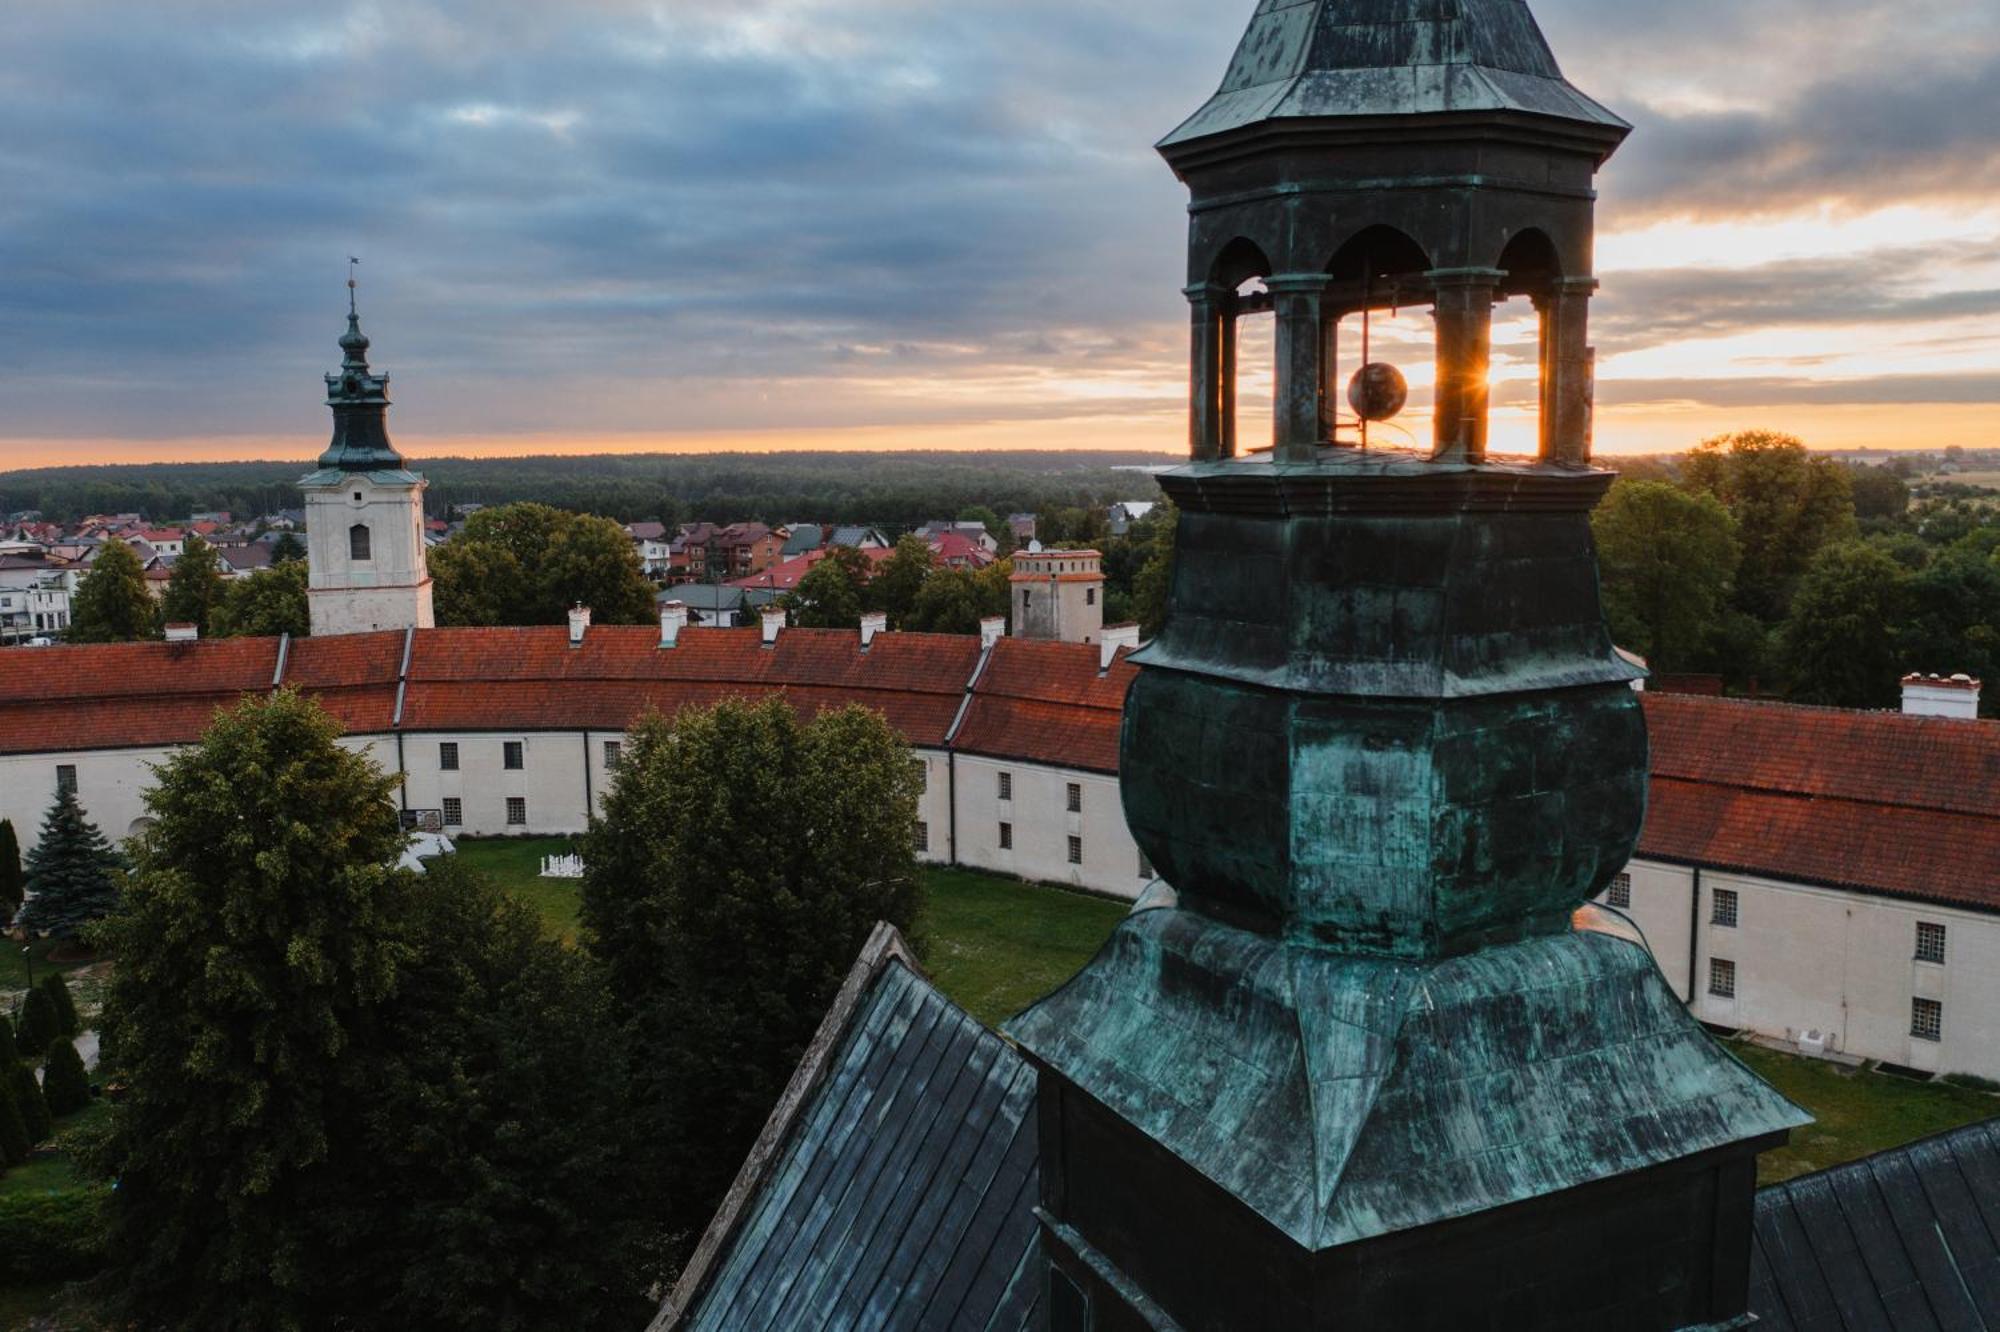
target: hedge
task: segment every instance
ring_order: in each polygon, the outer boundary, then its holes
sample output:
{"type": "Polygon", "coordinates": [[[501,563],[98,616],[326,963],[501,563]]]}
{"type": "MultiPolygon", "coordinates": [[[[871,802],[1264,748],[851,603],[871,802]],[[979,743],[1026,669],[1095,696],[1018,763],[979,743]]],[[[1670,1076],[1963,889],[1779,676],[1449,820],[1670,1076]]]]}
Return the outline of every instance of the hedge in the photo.
{"type": "Polygon", "coordinates": [[[92,1275],[105,1260],[107,1216],[110,1194],[107,1186],[93,1185],[53,1193],[0,1196],[0,1283],[14,1284],[65,1281],[92,1275]]]}

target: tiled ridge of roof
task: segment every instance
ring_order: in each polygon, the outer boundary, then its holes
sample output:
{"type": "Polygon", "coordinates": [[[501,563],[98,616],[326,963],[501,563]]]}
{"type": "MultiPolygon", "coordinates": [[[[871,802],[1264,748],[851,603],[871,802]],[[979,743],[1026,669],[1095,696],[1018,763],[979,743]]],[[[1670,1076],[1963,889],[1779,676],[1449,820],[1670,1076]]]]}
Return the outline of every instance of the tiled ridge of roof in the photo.
{"type": "Polygon", "coordinates": [[[0,704],[40,704],[91,699],[150,699],[181,695],[224,695],[269,688],[277,665],[278,638],[242,638],[179,643],[145,642],[10,649],[6,654],[4,669],[0,669],[0,704]]]}
{"type": "Polygon", "coordinates": [[[1992,816],[1992,792],[2000,780],[2000,726],[1885,712],[1860,712],[1780,703],[1648,693],[1644,699],[1653,751],[1653,775],[1756,791],[1992,816]]]}
{"type": "Polygon", "coordinates": [[[1118,770],[1124,698],[1137,671],[1123,650],[1108,672],[1102,670],[1099,645],[1004,638],[995,642],[987,668],[977,682],[953,747],[967,753],[1115,774],[1118,770]]]}

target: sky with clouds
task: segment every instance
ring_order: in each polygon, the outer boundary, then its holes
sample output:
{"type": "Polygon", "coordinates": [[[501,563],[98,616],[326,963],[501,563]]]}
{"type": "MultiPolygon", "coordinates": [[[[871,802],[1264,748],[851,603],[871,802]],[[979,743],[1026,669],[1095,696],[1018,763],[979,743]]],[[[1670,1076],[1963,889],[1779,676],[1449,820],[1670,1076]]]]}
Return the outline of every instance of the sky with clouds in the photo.
{"type": "MultiPolygon", "coordinates": [[[[361,255],[363,317],[396,387],[396,437],[413,453],[717,447],[1064,446],[1181,447],[1185,429],[1184,192],[1149,146],[1212,92],[1252,6],[1250,0],[412,0],[369,2],[64,0],[0,6],[0,329],[0,466],[166,457],[307,456],[325,434],[319,377],[336,362],[347,254],[361,255]]],[[[1534,7],[1570,79],[1639,126],[1600,179],[1600,450],[1665,450],[1741,425],[1788,427],[1822,446],[2000,444],[2000,7],[1989,0],[1540,0],[1534,7]]],[[[1533,338],[1509,306],[1500,329],[1498,444],[1532,437],[1522,400],[1533,338]]],[[[1393,355],[1420,321],[1384,328],[1393,355]]]]}

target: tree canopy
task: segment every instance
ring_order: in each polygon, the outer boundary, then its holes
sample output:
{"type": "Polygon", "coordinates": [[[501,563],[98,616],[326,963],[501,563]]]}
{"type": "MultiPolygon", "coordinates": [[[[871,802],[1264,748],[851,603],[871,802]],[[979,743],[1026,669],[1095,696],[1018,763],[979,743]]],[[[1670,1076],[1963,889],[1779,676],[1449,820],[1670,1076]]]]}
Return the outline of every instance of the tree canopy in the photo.
{"type": "Polygon", "coordinates": [[[641,1287],[613,1089],[624,1069],[586,962],[537,936],[533,922],[474,877],[437,864],[423,879],[396,866],[405,840],[391,798],[397,780],[338,743],[338,727],[309,700],[286,690],[221,715],[201,742],[161,767],[124,909],[106,928],[119,956],[104,1017],[108,1046],[129,1087],[114,1109],[106,1158],[119,1177],[112,1222],[113,1287],[147,1326],[175,1329],[499,1328],[628,1326],[641,1287]]]}
{"type": "Polygon", "coordinates": [[[1747,431],[1706,440],[1683,461],[1684,484],[1694,492],[1714,495],[1734,517],[1742,553],[1736,583],[1736,604],[1768,623],[1784,617],[1801,578],[1822,548],[1856,535],[1855,511],[1847,471],[1830,460],[1813,457],[1799,438],[1767,431],[1747,431]]]}
{"type": "Polygon", "coordinates": [[[565,623],[568,611],[579,603],[589,607],[597,624],[648,624],[655,615],[655,590],[644,576],[635,547],[619,525],[608,519],[560,510],[545,504],[521,502],[475,512],[461,533],[429,554],[438,623],[448,625],[528,625],[565,623]]]}
{"type": "Polygon", "coordinates": [[[1734,519],[1714,495],[1688,492],[1659,481],[1619,481],[1592,517],[1600,557],[1607,615],[1615,640],[1645,657],[1657,670],[1674,671],[1691,668],[1727,605],[1740,555],[1734,519]]]}
{"type": "Polygon", "coordinates": [[[307,564],[301,559],[276,564],[232,581],[212,619],[212,636],[223,637],[292,635],[300,638],[310,634],[309,580],[307,564]]]}
{"type": "Polygon", "coordinates": [[[1887,707],[1896,704],[1901,675],[1893,629],[1907,573],[1891,556],[1867,542],[1847,541],[1823,549],[1806,570],[1782,630],[1785,668],[1791,681],[1791,696],[1799,701],[1850,707],[1887,707]]]}
{"type": "Polygon", "coordinates": [[[868,609],[887,612],[892,630],[902,628],[908,619],[921,589],[936,567],[935,555],[927,541],[913,533],[899,539],[891,555],[874,570],[867,589],[868,609]]]}
{"type": "Polygon", "coordinates": [[[68,638],[73,643],[125,642],[159,636],[158,610],[147,588],[142,565],[130,546],[118,541],[106,541],[100,549],[89,572],[82,578],[72,599],[72,612],[68,638]]]}
{"type": "Polygon", "coordinates": [[[108,915],[118,904],[123,860],[82,812],[73,789],[62,787],[43,823],[38,842],[27,858],[24,885],[27,899],[14,921],[20,928],[64,940],[74,939],[90,924],[108,915]]]}
{"type": "Polygon", "coordinates": [[[222,601],[225,591],[220,558],[215,549],[198,534],[190,533],[173,567],[161,608],[162,619],[167,623],[193,624],[204,638],[210,634],[213,613],[222,601]]]}
{"type": "Polygon", "coordinates": [[[639,1129],[635,1173],[661,1189],[659,1223],[684,1243],[700,1233],[787,1081],[876,920],[913,930],[921,900],[913,838],[922,783],[906,746],[878,714],[853,706],[802,723],[783,699],[754,705],[732,700],[709,710],[646,718],[629,734],[616,779],[583,844],[582,921],[589,950],[604,964],[620,1018],[631,1035],[634,1078],[626,1107],[639,1129]]]}
{"type": "Polygon", "coordinates": [[[779,600],[794,626],[805,628],[838,629],[857,627],[864,607],[864,588],[868,579],[869,566],[866,557],[853,547],[835,547],[803,575],[794,589],[779,600]]]}
{"type": "Polygon", "coordinates": [[[308,552],[304,542],[294,533],[288,531],[280,534],[272,544],[271,557],[273,566],[294,562],[307,562],[308,552]]]}

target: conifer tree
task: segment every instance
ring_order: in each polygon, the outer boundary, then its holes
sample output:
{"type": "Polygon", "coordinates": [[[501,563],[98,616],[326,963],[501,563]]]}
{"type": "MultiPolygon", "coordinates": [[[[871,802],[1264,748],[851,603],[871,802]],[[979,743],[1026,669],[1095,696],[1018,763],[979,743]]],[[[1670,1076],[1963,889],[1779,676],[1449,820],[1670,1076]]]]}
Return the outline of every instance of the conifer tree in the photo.
{"type": "Polygon", "coordinates": [[[111,913],[118,900],[118,878],[124,862],[94,825],[85,818],[72,790],[61,789],[42,827],[40,839],[27,859],[25,887],[29,896],[14,922],[22,929],[64,940],[73,939],[84,926],[111,913]]]}
{"type": "Polygon", "coordinates": [[[53,1131],[53,1121],[39,1082],[32,1067],[26,1062],[17,1059],[8,1061],[0,1071],[12,1093],[11,1098],[23,1123],[30,1145],[37,1145],[47,1140],[53,1131]]]}
{"type": "Polygon", "coordinates": [[[71,1038],[81,1031],[80,1016],[65,977],[60,971],[51,971],[39,984],[47,992],[56,1013],[60,1033],[71,1038]]]}
{"type": "Polygon", "coordinates": [[[155,604],[145,584],[144,571],[135,553],[123,542],[109,541],[102,546],[89,572],[81,581],[74,596],[68,640],[77,643],[117,642],[158,637],[159,618],[155,604]]]}
{"type": "Polygon", "coordinates": [[[30,1060],[39,1060],[50,1041],[60,1035],[60,1024],[54,1004],[45,990],[38,986],[28,991],[17,1016],[16,1047],[21,1057],[30,1060]]]}
{"type": "Polygon", "coordinates": [[[0,1161],[10,1167],[26,1162],[31,1149],[26,1128],[10,1082],[0,1078],[0,1161]]]}
{"type": "Polygon", "coordinates": [[[10,918],[12,910],[18,908],[23,899],[24,873],[17,835],[11,819],[0,819],[0,908],[5,908],[10,918]]]}
{"type": "Polygon", "coordinates": [[[308,558],[307,548],[297,535],[289,531],[280,535],[272,545],[271,555],[272,565],[275,566],[291,562],[305,562],[308,558]]]}
{"type": "Polygon", "coordinates": [[[162,605],[162,618],[166,623],[192,623],[204,638],[210,634],[212,614],[223,598],[225,589],[218,555],[215,549],[198,534],[190,534],[179,557],[175,561],[162,605]]]}
{"type": "Polygon", "coordinates": [[[53,1118],[63,1118],[87,1107],[91,1099],[90,1082],[81,1057],[71,1040],[58,1036],[48,1046],[45,1053],[43,1092],[48,1110],[53,1118]]]}

